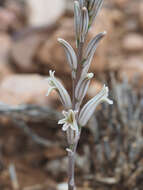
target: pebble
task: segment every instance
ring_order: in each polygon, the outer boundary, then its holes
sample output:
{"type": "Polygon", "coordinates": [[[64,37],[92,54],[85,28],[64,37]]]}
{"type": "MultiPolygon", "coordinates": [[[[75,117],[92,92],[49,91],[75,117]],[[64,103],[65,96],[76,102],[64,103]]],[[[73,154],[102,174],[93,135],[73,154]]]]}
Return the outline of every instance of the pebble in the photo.
{"type": "Polygon", "coordinates": [[[123,49],[130,52],[142,51],[143,49],[143,36],[139,34],[135,33],[131,33],[133,34],[129,34],[124,37],[122,44],[123,49]]]}

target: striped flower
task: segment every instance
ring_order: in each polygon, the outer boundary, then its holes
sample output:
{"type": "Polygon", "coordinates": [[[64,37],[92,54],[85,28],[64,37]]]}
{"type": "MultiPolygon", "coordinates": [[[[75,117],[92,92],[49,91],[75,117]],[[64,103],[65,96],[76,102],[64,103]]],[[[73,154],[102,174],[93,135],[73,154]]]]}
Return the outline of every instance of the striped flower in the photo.
{"type": "Polygon", "coordinates": [[[93,98],[86,103],[81,110],[79,115],[78,122],[80,126],[84,126],[86,125],[88,121],[91,117],[95,111],[96,108],[100,103],[105,102],[110,103],[108,104],[113,104],[113,101],[109,99],[108,98],[108,90],[109,92],[108,86],[107,88],[104,84],[104,86],[100,92],[93,98]]]}
{"type": "Polygon", "coordinates": [[[72,106],[71,99],[67,91],[64,87],[60,82],[58,79],[56,79],[54,75],[55,71],[51,71],[50,69],[49,74],[51,76],[47,78],[48,82],[48,83],[50,87],[48,90],[48,92],[46,96],[48,96],[53,89],[55,89],[58,93],[60,97],[60,99],[63,105],[66,109],[70,109],[72,106]]]}

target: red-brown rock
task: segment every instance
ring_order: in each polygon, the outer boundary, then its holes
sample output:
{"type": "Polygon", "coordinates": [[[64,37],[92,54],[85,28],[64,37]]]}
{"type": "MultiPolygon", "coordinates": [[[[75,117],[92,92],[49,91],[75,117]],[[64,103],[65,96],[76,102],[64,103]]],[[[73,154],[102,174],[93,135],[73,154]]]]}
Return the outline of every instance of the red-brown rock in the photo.
{"type": "Polygon", "coordinates": [[[21,74],[16,74],[8,77],[3,80],[0,86],[0,101],[5,103],[14,105],[19,104],[24,104],[28,103],[31,104],[50,105],[57,100],[57,96],[56,92],[53,91],[47,98],[46,96],[47,91],[49,87],[49,86],[45,78],[35,74],[31,75],[27,74],[19,75],[21,74]]]}

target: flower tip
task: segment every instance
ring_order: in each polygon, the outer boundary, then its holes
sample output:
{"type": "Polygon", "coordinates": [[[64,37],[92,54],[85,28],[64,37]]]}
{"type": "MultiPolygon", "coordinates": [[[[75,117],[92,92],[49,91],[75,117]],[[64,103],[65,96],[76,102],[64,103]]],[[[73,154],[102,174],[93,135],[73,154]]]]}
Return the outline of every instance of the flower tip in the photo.
{"type": "Polygon", "coordinates": [[[76,0],[74,2],[75,5],[78,5],[80,3],[76,0]]]}
{"type": "Polygon", "coordinates": [[[107,33],[107,31],[104,31],[103,33],[104,37],[107,33]]]}
{"type": "Polygon", "coordinates": [[[112,105],[113,103],[113,101],[107,98],[106,101],[108,104],[112,105]]]}
{"type": "Polygon", "coordinates": [[[92,79],[94,76],[94,74],[92,73],[88,73],[87,76],[88,79],[92,79]]]}
{"type": "Polygon", "coordinates": [[[111,99],[110,102],[111,106],[113,103],[113,101],[111,99]]]}
{"type": "Polygon", "coordinates": [[[58,122],[58,125],[62,124],[61,123],[60,119],[58,122]]]}
{"type": "Polygon", "coordinates": [[[62,38],[57,38],[57,41],[60,42],[62,41],[62,38]]]}
{"type": "Polygon", "coordinates": [[[85,7],[82,8],[83,11],[87,11],[87,8],[85,7]]]}
{"type": "Polygon", "coordinates": [[[55,71],[49,70],[49,73],[50,77],[54,77],[54,75],[55,71]]]}
{"type": "Polygon", "coordinates": [[[66,151],[69,153],[73,154],[73,151],[71,149],[67,148],[66,147],[66,151]]]}

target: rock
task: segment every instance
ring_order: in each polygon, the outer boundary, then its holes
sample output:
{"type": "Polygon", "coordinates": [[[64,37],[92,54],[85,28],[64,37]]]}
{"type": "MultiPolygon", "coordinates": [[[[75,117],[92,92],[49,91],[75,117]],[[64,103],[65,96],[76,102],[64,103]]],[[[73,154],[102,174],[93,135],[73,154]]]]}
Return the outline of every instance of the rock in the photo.
{"type": "Polygon", "coordinates": [[[9,76],[13,74],[14,73],[11,67],[9,66],[11,65],[5,64],[0,64],[0,81],[4,79],[4,78],[9,76]]]}
{"type": "Polygon", "coordinates": [[[58,159],[54,160],[48,161],[46,166],[46,170],[51,173],[52,173],[52,175],[56,176],[57,174],[63,172],[67,172],[68,164],[68,158],[66,157],[61,158],[63,159],[57,160],[58,159]]]}
{"type": "Polygon", "coordinates": [[[62,15],[65,9],[65,1],[63,0],[45,0],[47,1],[43,0],[26,0],[26,2],[29,8],[30,12],[29,17],[29,21],[30,25],[35,26],[42,26],[53,23],[62,15]]]}
{"type": "Polygon", "coordinates": [[[57,185],[57,190],[68,190],[68,184],[66,183],[61,183],[57,185]]]}
{"type": "Polygon", "coordinates": [[[125,7],[129,1],[130,0],[113,0],[113,4],[114,3],[121,8],[125,7]]]}
{"type": "Polygon", "coordinates": [[[47,72],[49,69],[50,68],[56,70],[56,73],[64,74],[68,74],[70,73],[70,69],[67,63],[66,56],[65,58],[65,53],[63,49],[56,39],[60,38],[58,37],[63,38],[73,45],[74,43],[74,39],[73,18],[65,18],[61,20],[60,25],[60,26],[53,34],[39,49],[37,53],[37,59],[41,62],[41,66],[42,64],[44,69],[43,71],[47,72]],[[47,67],[47,70],[45,70],[45,67],[47,67]]]}
{"type": "Polygon", "coordinates": [[[107,31],[107,35],[103,38],[99,44],[95,53],[95,55],[92,61],[91,67],[91,71],[97,73],[99,73],[105,71],[108,67],[108,65],[109,63],[107,58],[109,54],[115,52],[115,48],[117,45],[117,40],[115,44],[115,37],[117,37],[114,31],[114,21],[115,23],[117,19],[118,20],[119,13],[118,12],[118,16],[116,12],[113,16],[112,12],[107,9],[105,9],[103,8],[97,18],[89,34],[89,39],[93,38],[98,33],[105,31],[107,31]],[[109,43],[113,45],[109,47],[109,43]]]}
{"type": "Polygon", "coordinates": [[[124,37],[122,44],[123,49],[129,52],[133,52],[142,51],[143,49],[143,36],[139,34],[135,33],[131,33],[133,34],[128,34],[128,35],[124,37]]]}
{"type": "Polygon", "coordinates": [[[90,98],[93,98],[101,89],[103,85],[98,81],[92,80],[88,90],[87,92],[87,96],[90,98]]]}
{"type": "Polygon", "coordinates": [[[3,8],[0,8],[0,24],[1,22],[0,29],[3,30],[8,30],[8,29],[14,21],[16,19],[15,15],[11,12],[3,8]]]}
{"type": "Polygon", "coordinates": [[[57,147],[47,148],[45,154],[44,152],[45,157],[51,160],[62,157],[66,156],[67,154],[66,150],[65,150],[61,148],[56,146],[57,147]]]}
{"type": "Polygon", "coordinates": [[[31,104],[48,105],[52,105],[57,99],[57,95],[55,91],[52,91],[51,95],[50,95],[47,97],[45,96],[49,87],[47,82],[45,79],[45,78],[35,74],[15,74],[6,78],[1,82],[0,87],[0,101],[5,103],[8,104],[14,105],[21,104],[25,104],[27,103],[31,104]]]}
{"type": "Polygon", "coordinates": [[[9,64],[9,53],[12,43],[10,36],[4,33],[0,33],[0,80],[1,80],[5,77],[13,73],[12,69],[9,64]]]}
{"type": "Polygon", "coordinates": [[[139,4],[139,22],[143,32],[143,1],[140,1],[139,4]]]}
{"type": "Polygon", "coordinates": [[[143,57],[140,58],[136,56],[131,56],[133,57],[130,57],[126,60],[122,66],[120,71],[119,74],[120,79],[124,79],[122,78],[125,77],[131,82],[135,82],[134,81],[137,77],[138,82],[138,86],[141,87],[143,86],[143,57]]]}
{"type": "Polygon", "coordinates": [[[10,56],[13,63],[19,71],[24,72],[38,72],[37,64],[34,61],[35,52],[38,48],[40,44],[43,40],[44,36],[42,36],[38,34],[34,34],[20,40],[16,41],[13,42],[13,46],[12,47],[10,56]]]}
{"type": "Polygon", "coordinates": [[[12,43],[10,36],[4,33],[0,33],[0,62],[5,62],[5,60],[7,57],[11,47],[12,43]]]}

